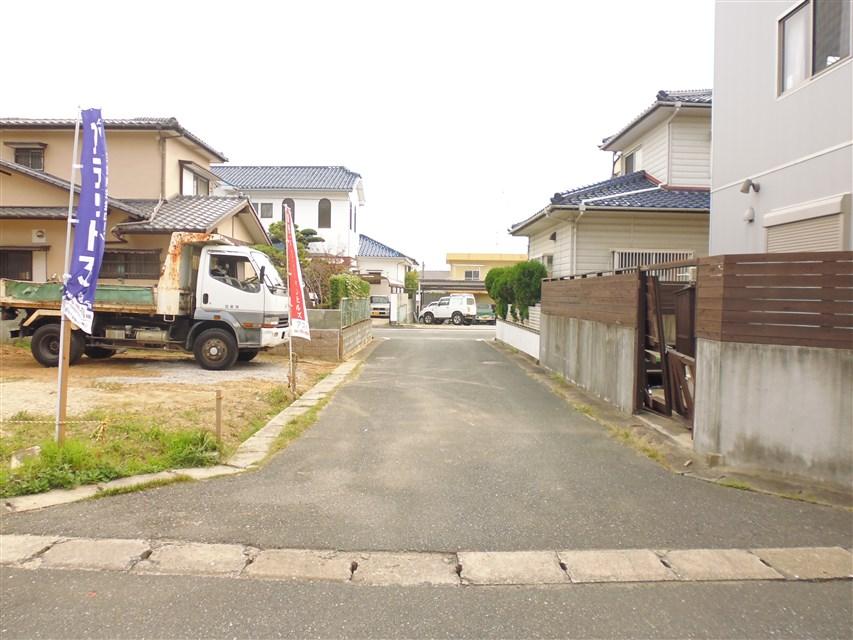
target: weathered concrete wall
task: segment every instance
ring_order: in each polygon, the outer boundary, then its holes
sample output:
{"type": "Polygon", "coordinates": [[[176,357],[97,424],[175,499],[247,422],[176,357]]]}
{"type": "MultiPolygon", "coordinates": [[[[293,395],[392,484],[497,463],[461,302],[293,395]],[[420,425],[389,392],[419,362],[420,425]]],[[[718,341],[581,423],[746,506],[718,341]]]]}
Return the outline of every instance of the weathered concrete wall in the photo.
{"type": "Polygon", "coordinates": [[[360,348],[372,340],[372,319],[366,320],[352,325],[342,330],[341,337],[341,348],[342,354],[341,359],[344,360],[360,348]]]}
{"type": "Polygon", "coordinates": [[[496,322],[496,339],[507,344],[520,351],[538,360],[540,356],[540,332],[498,319],[496,322]]]}
{"type": "Polygon", "coordinates": [[[542,313],[541,318],[539,362],[547,368],[559,373],[572,382],[625,411],[632,412],[634,407],[634,392],[636,333],[633,327],[608,324],[574,318],[558,316],[542,313]]]}
{"type": "Polygon", "coordinates": [[[849,487],[853,484],[853,350],[724,342],[701,339],[697,342],[697,366],[694,445],[699,452],[723,454],[726,465],[742,465],[796,474],[849,487]]]}

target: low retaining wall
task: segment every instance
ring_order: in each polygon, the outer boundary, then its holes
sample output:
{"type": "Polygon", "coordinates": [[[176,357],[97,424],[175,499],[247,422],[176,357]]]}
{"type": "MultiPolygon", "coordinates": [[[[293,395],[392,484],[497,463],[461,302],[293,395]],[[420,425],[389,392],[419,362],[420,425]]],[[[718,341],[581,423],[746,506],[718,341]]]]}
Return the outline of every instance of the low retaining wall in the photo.
{"type": "Polygon", "coordinates": [[[539,360],[543,366],[560,374],[573,383],[627,412],[632,412],[634,408],[636,329],[632,326],[619,325],[543,313],[541,317],[540,351],[539,360]]]}
{"type": "Polygon", "coordinates": [[[498,319],[496,322],[496,339],[532,357],[538,361],[540,357],[540,336],[539,332],[533,329],[498,319]]]}
{"type": "MultiPolygon", "coordinates": [[[[372,323],[370,319],[360,321],[341,329],[341,311],[337,309],[308,309],[308,315],[311,337],[310,341],[297,338],[294,342],[294,353],[298,356],[335,362],[345,360],[353,353],[372,340],[372,323]]],[[[286,353],[288,346],[284,345],[280,348],[286,353]]]]}
{"type": "Polygon", "coordinates": [[[722,453],[726,465],[743,465],[790,473],[853,488],[853,397],[850,386],[853,375],[853,350],[796,346],[723,342],[699,338],[697,342],[697,362],[694,446],[700,453],[722,453]]]}
{"type": "Polygon", "coordinates": [[[368,319],[345,328],[341,330],[341,352],[340,359],[344,360],[372,340],[372,320],[368,319]]]}

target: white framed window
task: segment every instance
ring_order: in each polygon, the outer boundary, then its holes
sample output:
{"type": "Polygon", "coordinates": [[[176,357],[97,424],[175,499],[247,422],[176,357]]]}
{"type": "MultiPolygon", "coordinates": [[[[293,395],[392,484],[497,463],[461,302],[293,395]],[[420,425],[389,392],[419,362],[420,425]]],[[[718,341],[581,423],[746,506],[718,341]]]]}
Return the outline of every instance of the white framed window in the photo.
{"type": "Polygon", "coordinates": [[[806,0],[792,9],[779,20],[778,29],[778,91],[780,95],[797,87],[815,75],[850,57],[851,45],[852,3],[848,0],[806,0]]]}
{"type": "Polygon", "coordinates": [[[256,205],[260,218],[267,219],[271,219],[273,216],[273,203],[256,203],[256,205]]]}
{"type": "Polygon", "coordinates": [[[623,175],[628,175],[626,174],[632,173],[637,170],[637,150],[634,150],[623,157],[623,175]]]}
{"type": "Polygon", "coordinates": [[[464,274],[464,280],[473,281],[480,281],[480,268],[468,268],[470,269],[465,269],[464,274]]]}

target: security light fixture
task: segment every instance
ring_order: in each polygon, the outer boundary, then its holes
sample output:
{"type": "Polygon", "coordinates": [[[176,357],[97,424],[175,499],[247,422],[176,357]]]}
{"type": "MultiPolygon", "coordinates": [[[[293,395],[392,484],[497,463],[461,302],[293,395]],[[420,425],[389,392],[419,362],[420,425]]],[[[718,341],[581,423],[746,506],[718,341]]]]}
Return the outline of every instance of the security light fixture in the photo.
{"type": "Polygon", "coordinates": [[[742,184],[740,188],[740,193],[748,194],[751,188],[757,194],[760,190],[760,186],[758,183],[754,182],[750,179],[746,179],[742,184]]]}

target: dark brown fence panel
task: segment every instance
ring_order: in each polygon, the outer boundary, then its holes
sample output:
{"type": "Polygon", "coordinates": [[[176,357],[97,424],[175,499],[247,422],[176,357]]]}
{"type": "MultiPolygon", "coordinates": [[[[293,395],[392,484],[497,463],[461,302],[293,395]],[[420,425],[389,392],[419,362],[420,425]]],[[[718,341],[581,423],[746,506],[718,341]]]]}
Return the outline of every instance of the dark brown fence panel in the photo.
{"type": "Polygon", "coordinates": [[[729,255],[701,259],[698,272],[696,321],[697,336],[722,341],[853,349],[853,252],[811,252],[805,253],[729,255]]]}
{"type": "Polygon", "coordinates": [[[549,280],[543,282],[541,307],[543,313],[553,315],[601,322],[608,324],[636,326],[639,288],[637,273],[628,274],[561,280],[549,280]]]}

